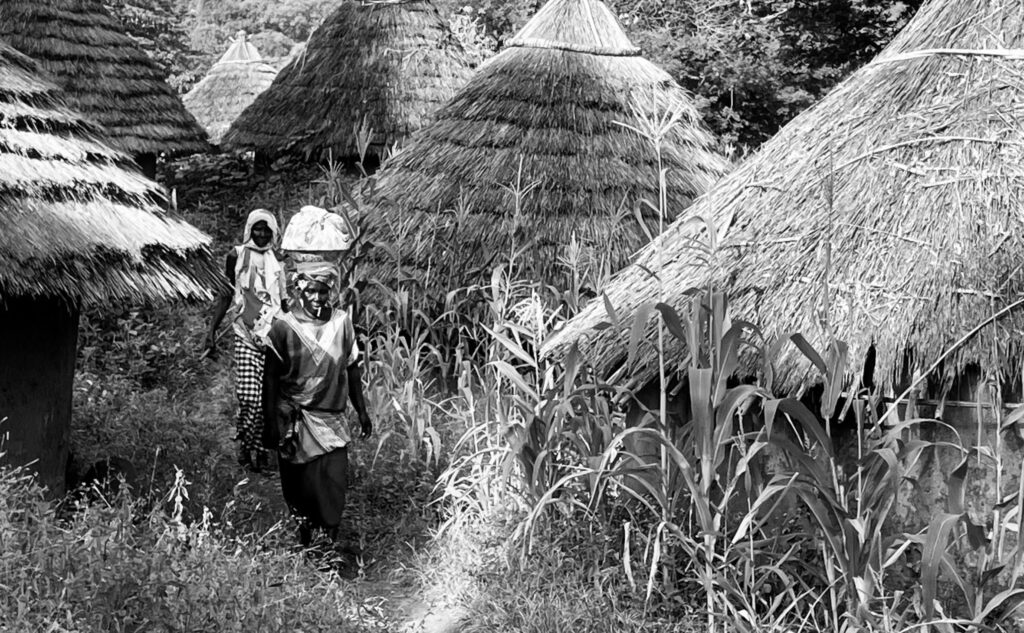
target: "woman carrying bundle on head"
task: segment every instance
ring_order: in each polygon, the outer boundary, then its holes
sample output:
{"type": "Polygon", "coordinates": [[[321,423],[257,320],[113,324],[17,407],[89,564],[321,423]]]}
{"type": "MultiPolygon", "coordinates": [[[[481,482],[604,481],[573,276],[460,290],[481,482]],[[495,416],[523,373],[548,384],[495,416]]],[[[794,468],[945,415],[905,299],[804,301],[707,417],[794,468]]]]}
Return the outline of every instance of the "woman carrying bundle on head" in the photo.
{"type": "Polygon", "coordinates": [[[313,529],[324,529],[333,542],[337,539],[347,489],[349,433],[347,403],[351,402],[360,426],[360,438],[369,438],[373,427],[364,401],[359,348],[350,314],[338,304],[341,285],[340,257],[352,241],[346,226],[321,208],[305,207],[290,222],[283,245],[292,257],[292,311],[278,316],[270,329],[264,376],[264,446],[278,451],[282,490],[288,506],[300,521],[300,543],[310,545],[313,529]]]}

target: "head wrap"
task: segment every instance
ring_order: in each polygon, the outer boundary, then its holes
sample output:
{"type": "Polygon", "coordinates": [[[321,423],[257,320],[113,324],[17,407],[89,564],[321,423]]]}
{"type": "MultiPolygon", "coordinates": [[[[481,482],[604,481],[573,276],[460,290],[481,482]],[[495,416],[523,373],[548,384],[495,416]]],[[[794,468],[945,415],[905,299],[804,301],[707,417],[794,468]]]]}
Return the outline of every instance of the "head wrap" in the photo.
{"type": "Polygon", "coordinates": [[[276,244],[280,235],[279,227],[276,219],[273,214],[264,209],[256,209],[248,214],[243,234],[242,242],[244,247],[260,251],[266,251],[272,249],[276,244]],[[260,221],[265,222],[271,231],[272,235],[271,239],[266,246],[261,247],[254,244],[251,234],[253,226],[260,221]]]}
{"type": "Polygon", "coordinates": [[[341,288],[341,273],[338,265],[327,261],[301,261],[295,263],[295,269],[293,275],[294,301],[300,303],[301,293],[312,283],[321,283],[326,285],[330,288],[328,304],[333,307],[338,307],[341,288]]]}

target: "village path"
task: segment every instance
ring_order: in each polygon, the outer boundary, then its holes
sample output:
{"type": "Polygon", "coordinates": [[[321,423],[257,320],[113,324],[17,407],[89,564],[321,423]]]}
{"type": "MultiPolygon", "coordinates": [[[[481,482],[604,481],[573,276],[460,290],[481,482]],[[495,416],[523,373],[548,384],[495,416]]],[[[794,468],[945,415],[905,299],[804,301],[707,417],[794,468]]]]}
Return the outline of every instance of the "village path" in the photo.
{"type": "MultiPolygon", "coordinates": [[[[468,614],[464,609],[425,595],[410,570],[405,568],[392,556],[386,556],[383,550],[395,544],[388,542],[367,544],[365,565],[360,566],[360,560],[351,558],[339,581],[344,591],[350,592],[351,602],[359,607],[354,624],[371,631],[377,630],[392,633],[459,633],[468,614]]],[[[242,480],[236,488],[241,506],[248,509],[250,519],[264,528],[287,514],[277,476],[262,476],[238,471],[242,480]]],[[[215,376],[206,391],[201,414],[220,418],[220,423],[227,430],[233,425],[233,390],[227,361],[223,358],[215,367],[215,376]]],[[[347,512],[359,512],[359,500],[363,493],[358,480],[351,490],[347,512]]],[[[361,468],[359,456],[353,455],[354,468],[361,468]]],[[[233,444],[226,442],[224,451],[233,450],[233,444]]]]}

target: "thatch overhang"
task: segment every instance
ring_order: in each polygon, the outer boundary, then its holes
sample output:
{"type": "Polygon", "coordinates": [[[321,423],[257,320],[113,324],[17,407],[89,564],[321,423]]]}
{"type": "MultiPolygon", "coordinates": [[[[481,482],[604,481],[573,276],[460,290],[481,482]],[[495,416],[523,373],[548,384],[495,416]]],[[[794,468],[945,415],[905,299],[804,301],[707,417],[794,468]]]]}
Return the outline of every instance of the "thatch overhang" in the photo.
{"type": "MultiPolygon", "coordinates": [[[[850,346],[851,376],[860,374],[869,347],[876,347],[874,382],[891,388],[916,369],[926,368],[973,328],[1019,299],[1024,291],[1024,215],[1024,5],[1018,0],[935,0],[927,4],[877,58],[836,87],[825,99],[793,120],[754,155],[692,205],[687,214],[641,253],[636,264],[620,272],[605,290],[610,302],[627,322],[641,305],[663,299],[682,311],[689,303],[687,288],[713,286],[728,292],[734,314],[759,324],[770,337],[800,331],[821,351],[827,347],[826,327],[850,346]],[[713,266],[702,265],[696,244],[709,243],[700,216],[712,219],[718,245],[713,266]]],[[[604,374],[644,383],[657,374],[653,318],[632,368],[625,366],[628,333],[593,328],[609,319],[602,301],[595,301],[543,345],[545,354],[563,354],[576,342],[604,374]]],[[[1017,377],[1021,374],[1024,312],[1017,310],[982,330],[947,358],[943,366],[948,378],[974,363],[1017,377]]],[[[789,344],[776,359],[781,387],[796,388],[818,380],[803,355],[789,344]]],[[[685,351],[674,345],[669,357],[682,358],[685,351]]]]}
{"type": "Polygon", "coordinates": [[[223,280],[209,249],[211,238],[187,223],[167,214],[154,202],[163,196],[158,186],[125,166],[131,163],[127,156],[108,146],[100,127],[65,106],[57,84],[41,73],[34,61],[0,42],[0,303],[15,297],[53,297],[70,304],[108,304],[113,301],[143,302],[176,299],[206,300],[223,280]]]}
{"type": "Polygon", "coordinates": [[[470,76],[470,62],[435,6],[428,0],[344,0],[311,36],[304,51],[282,69],[269,89],[263,92],[236,120],[223,139],[227,147],[259,150],[272,155],[286,152],[319,158],[330,153],[336,158],[358,154],[355,130],[365,125],[374,132],[369,140],[377,153],[403,140],[426,123],[437,108],[447,102],[470,76]]]}
{"type": "Polygon", "coordinates": [[[258,50],[249,42],[243,31],[232,43],[228,49],[202,80],[195,85],[182,99],[186,107],[207,132],[212,143],[219,144],[229,127],[237,118],[257,97],[271,85],[277,73],[273,67],[263,62],[258,50]]]}
{"type": "Polygon", "coordinates": [[[124,31],[122,26],[103,6],[99,0],[4,0],[0,5],[0,38],[21,52],[35,59],[63,90],[68,105],[104,128],[110,146],[131,155],[170,153],[179,154],[209,150],[204,132],[166,81],[166,75],[124,31]]]}
{"type": "Polygon", "coordinates": [[[658,201],[658,159],[653,143],[633,128],[646,129],[645,120],[673,111],[681,120],[661,142],[662,164],[667,170],[668,212],[677,213],[725,172],[726,162],[712,149],[713,141],[690,97],[666,72],[641,56],[607,6],[599,0],[550,0],[520,31],[505,50],[484,63],[465,87],[378,172],[374,199],[385,214],[406,220],[436,235],[452,234],[455,248],[478,263],[496,253],[506,253],[531,243],[530,272],[549,280],[566,272],[557,259],[574,234],[581,244],[598,247],[612,269],[619,269],[648,240],[634,214],[638,207],[649,228],[658,230],[657,214],[640,200],[658,201]],[[515,189],[526,192],[516,201],[515,189]]]}

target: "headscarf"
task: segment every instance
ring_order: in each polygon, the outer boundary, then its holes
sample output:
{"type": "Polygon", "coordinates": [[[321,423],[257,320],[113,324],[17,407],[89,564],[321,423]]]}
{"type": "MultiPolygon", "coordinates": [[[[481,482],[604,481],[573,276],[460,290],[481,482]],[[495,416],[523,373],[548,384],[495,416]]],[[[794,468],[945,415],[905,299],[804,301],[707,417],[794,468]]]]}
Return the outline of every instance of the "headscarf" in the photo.
{"type": "Polygon", "coordinates": [[[246,248],[264,252],[275,247],[280,237],[280,230],[276,219],[274,215],[265,209],[256,209],[248,214],[242,238],[242,245],[246,248]],[[272,235],[271,239],[266,246],[262,247],[256,246],[252,239],[251,234],[254,225],[261,221],[265,222],[271,231],[272,235]]]}
{"type": "Polygon", "coordinates": [[[296,261],[293,282],[294,293],[293,300],[296,305],[301,305],[300,296],[302,291],[306,289],[311,282],[318,282],[328,286],[330,290],[328,304],[336,309],[339,305],[341,286],[341,274],[340,267],[335,263],[324,260],[316,260],[312,261],[296,261]]]}
{"type": "MultiPolygon", "coordinates": [[[[284,289],[282,267],[272,252],[279,238],[279,228],[274,215],[264,209],[255,209],[248,215],[243,236],[242,251],[248,250],[267,255],[261,258],[257,256],[245,256],[245,252],[240,252],[235,272],[236,285],[242,288],[266,290],[279,299],[284,289]],[[253,242],[251,234],[254,225],[261,221],[265,222],[273,234],[266,246],[258,246],[253,242]],[[262,268],[263,280],[256,278],[262,268]],[[257,265],[257,259],[261,259],[262,266],[257,265]]],[[[277,300],[276,305],[281,304],[277,300]]]]}

